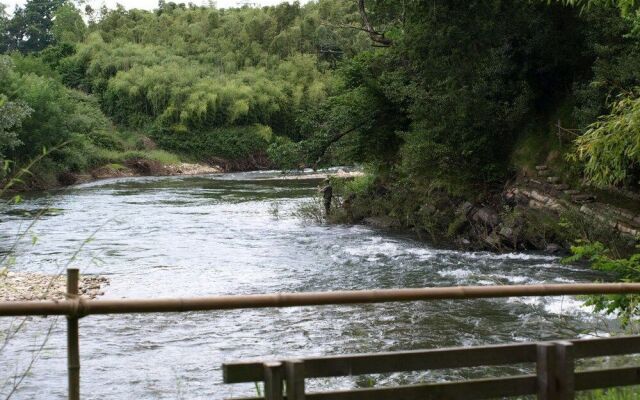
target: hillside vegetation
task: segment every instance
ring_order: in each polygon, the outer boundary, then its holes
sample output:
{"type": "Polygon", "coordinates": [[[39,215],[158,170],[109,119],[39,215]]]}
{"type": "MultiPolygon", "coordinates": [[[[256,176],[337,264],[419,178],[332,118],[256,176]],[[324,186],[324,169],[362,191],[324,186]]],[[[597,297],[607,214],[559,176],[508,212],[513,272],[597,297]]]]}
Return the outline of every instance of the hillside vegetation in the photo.
{"type": "Polygon", "coordinates": [[[333,72],[340,62],[368,49],[370,45],[366,35],[348,28],[334,28],[356,17],[356,7],[349,2],[325,1],[301,6],[297,3],[272,7],[223,10],[161,2],[155,11],[108,9],[80,11],[72,2],[33,0],[9,17],[3,10],[0,19],[0,47],[3,51],[0,91],[8,119],[2,125],[0,155],[9,160],[23,162],[47,148],[69,142],[51,158],[54,164],[46,167],[50,174],[85,171],[107,163],[122,162],[129,158],[155,156],[143,153],[145,139],[149,138],[163,149],[175,153],[188,160],[221,163],[230,168],[248,169],[274,166],[267,154],[268,146],[302,140],[309,135],[304,116],[341,90],[333,72]]]}
{"type": "MultiPolygon", "coordinates": [[[[25,6],[0,17],[0,49],[5,53],[0,68],[0,107],[4,108],[0,128],[0,157],[20,163],[59,143],[69,143],[51,157],[48,173],[79,172],[133,158],[153,157],[155,145],[186,160],[220,163],[231,169],[315,167],[339,163],[366,163],[378,178],[372,185],[398,194],[395,205],[407,214],[434,190],[465,198],[492,192],[521,172],[546,162],[569,179],[603,187],[614,185],[635,189],[640,177],[638,119],[639,16],[633,1],[595,1],[539,2],[508,0],[448,1],[322,0],[301,5],[296,2],[273,7],[226,9],[160,2],[156,11],[80,8],[66,0],[30,0],[25,6]]],[[[155,150],[157,159],[176,160],[175,156],[155,150]]]]}

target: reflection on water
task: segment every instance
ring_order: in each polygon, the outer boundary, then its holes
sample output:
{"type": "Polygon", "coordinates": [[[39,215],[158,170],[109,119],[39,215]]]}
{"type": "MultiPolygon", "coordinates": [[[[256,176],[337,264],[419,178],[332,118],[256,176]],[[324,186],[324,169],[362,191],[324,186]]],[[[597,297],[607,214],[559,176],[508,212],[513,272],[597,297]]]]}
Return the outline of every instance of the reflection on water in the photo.
{"type": "MultiPolygon", "coordinates": [[[[318,181],[269,180],[270,173],[246,173],[205,177],[138,178],[96,182],[54,194],[28,198],[18,209],[0,216],[0,243],[8,243],[16,232],[28,222],[31,213],[44,208],[58,211],[45,214],[32,230],[40,239],[34,247],[29,239],[18,245],[16,270],[56,273],[87,238],[94,236],[73,263],[85,273],[100,273],[111,279],[106,298],[211,295],[464,285],[563,283],[593,280],[594,272],[559,264],[557,258],[535,254],[513,254],[499,255],[435,249],[407,237],[389,234],[360,226],[325,226],[304,224],[293,215],[296,207],[314,193],[318,181]]],[[[407,303],[152,315],[91,316],[81,320],[82,386],[85,399],[219,399],[233,395],[255,395],[253,385],[221,385],[221,362],[246,358],[409,349],[573,337],[592,328],[587,313],[573,297],[407,303]]],[[[40,358],[15,399],[63,399],[66,392],[66,363],[64,325],[62,318],[40,358]]],[[[41,333],[53,319],[32,319],[23,334],[0,353],[0,385],[26,365],[41,333]]],[[[405,381],[473,376],[474,370],[379,376],[380,382],[405,381]]],[[[352,387],[363,380],[351,379],[312,381],[314,387],[352,387]]]]}

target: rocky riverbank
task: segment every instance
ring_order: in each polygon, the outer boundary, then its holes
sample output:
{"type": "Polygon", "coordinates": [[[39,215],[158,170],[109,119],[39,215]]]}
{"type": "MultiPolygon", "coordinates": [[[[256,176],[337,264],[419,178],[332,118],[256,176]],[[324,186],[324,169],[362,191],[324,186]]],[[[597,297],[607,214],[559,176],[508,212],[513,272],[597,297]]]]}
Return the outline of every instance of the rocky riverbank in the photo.
{"type": "MultiPolygon", "coordinates": [[[[65,298],[66,288],[66,277],[62,275],[48,275],[35,273],[15,272],[8,272],[0,277],[0,301],[20,301],[43,300],[61,300],[65,298]]],[[[93,299],[104,294],[105,287],[110,283],[106,277],[89,275],[80,277],[79,288],[82,297],[93,299]]]]}
{"type": "Polygon", "coordinates": [[[600,193],[588,187],[571,187],[544,165],[540,165],[532,173],[523,174],[500,192],[480,193],[472,197],[455,197],[443,190],[431,190],[426,193],[388,183],[378,184],[367,192],[358,194],[338,193],[334,212],[330,219],[336,222],[362,223],[381,229],[411,230],[421,238],[447,246],[454,246],[462,250],[520,251],[529,250],[541,250],[550,253],[562,253],[574,245],[577,238],[606,243],[623,252],[632,251],[640,236],[640,205],[627,193],[600,193]]]}

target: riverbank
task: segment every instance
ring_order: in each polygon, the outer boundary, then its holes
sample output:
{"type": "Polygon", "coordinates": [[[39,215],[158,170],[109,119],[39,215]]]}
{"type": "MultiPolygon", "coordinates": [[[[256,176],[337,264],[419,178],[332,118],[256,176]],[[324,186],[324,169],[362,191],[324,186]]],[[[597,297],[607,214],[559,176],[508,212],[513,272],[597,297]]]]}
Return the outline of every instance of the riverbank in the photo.
{"type": "Polygon", "coordinates": [[[380,229],[391,229],[414,232],[419,238],[441,246],[457,248],[461,250],[505,252],[534,250],[555,254],[567,254],[577,240],[600,241],[619,254],[632,253],[640,235],[640,208],[633,193],[597,190],[584,186],[577,186],[565,182],[544,165],[539,165],[536,169],[520,175],[501,190],[491,191],[487,190],[453,195],[446,190],[430,188],[424,189],[401,184],[392,179],[370,178],[369,186],[335,182],[334,210],[328,221],[338,223],[361,223],[380,229]]]}
{"type": "MultiPolygon", "coordinates": [[[[61,300],[66,298],[66,277],[62,275],[50,275],[34,273],[18,272],[10,272],[0,276],[0,301],[20,301],[43,300],[61,300]]],[[[105,287],[109,285],[109,281],[106,277],[100,276],[81,276],[79,284],[79,289],[81,296],[91,299],[104,295],[105,287]]]]}
{"type": "Polygon", "coordinates": [[[97,180],[123,177],[162,176],[197,175],[215,174],[224,172],[222,168],[218,166],[199,163],[190,163],[164,164],[157,161],[142,159],[127,160],[124,164],[109,164],[95,169],[86,174],[65,173],[58,177],[58,181],[61,186],[68,186],[76,184],[86,183],[97,180]]]}

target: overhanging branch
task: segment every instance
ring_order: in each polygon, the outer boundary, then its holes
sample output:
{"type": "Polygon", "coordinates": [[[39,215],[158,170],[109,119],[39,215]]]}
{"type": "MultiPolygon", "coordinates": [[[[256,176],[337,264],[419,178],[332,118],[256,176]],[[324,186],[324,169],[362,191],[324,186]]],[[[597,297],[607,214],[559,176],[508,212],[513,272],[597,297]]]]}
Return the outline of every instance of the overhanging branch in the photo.
{"type": "Polygon", "coordinates": [[[358,7],[360,15],[362,20],[363,26],[363,30],[368,33],[371,40],[378,44],[379,47],[388,47],[392,45],[393,41],[385,37],[384,34],[377,31],[370,22],[368,16],[366,12],[365,4],[365,0],[358,0],[358,7]]]}

